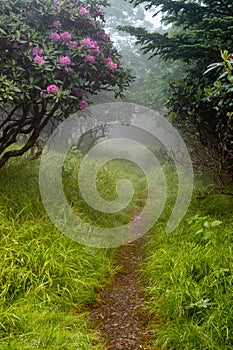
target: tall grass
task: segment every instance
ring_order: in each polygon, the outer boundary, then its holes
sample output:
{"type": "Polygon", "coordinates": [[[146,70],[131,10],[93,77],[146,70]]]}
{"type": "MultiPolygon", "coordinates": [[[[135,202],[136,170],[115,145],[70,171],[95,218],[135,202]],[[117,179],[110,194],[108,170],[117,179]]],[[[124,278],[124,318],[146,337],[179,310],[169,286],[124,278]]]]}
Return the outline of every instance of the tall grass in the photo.
{"type": "MultiPolygon", "coordinates": [[[[172,194],[168,200],[168,205],[160,221],[150,232],[150,239],[146,245],[148,255],[144,268],[146,304],[146,308],[149,314],[152,334],[152,342],[151,349],[182,350],[207,350],[233,349],[233,264],[232,260],[233,246],[232,216],[233,212],[233,197],[219,194],[206,195],[206,198],[199,196],[199,189],[208,194],[207,187],[201,189],[202,183],[199,181],[189,210],[185,218],[177,229],[167,235],[165,231],[166,223],[174,198],[172,194]]],[[[174,182],[172,174],[168,175],[171,187],[174,182]]]]}
{"type": "MultiPolygon", "coordinates": [[[[9,162],[0,172],[0,259],[1,263],[0,276],[0,349],[76,349],[80,350],[103,349],[104,345],[98,343],[98,331],[90,328],[86,315],[86,307],[95,300],[97,291],[108,283],[108,278],[116,272],[112,265],[114,250],[98,249],[83,246],[62,235],[53,225],[47,217],[40,198],[38,179],[38,161],[28,162],[22,159],[17,159],[9,162]]],[[[95,220],[97,214],[89,208],[85,204],[74,189],[76,182],[75,175],[79,165],[79,160],[70,157],[64,167],[64,183],[67,196],[79,213],[90,220],[95,220]]],[[[116,179],[127,175],[125,169],[115,164],[107,167],[100,175],[98,182],[99,189],[106,198],[111,198],[116,179]]],[[[127,214],[115,215],[114,218],[105,216],[99,219],[99,223],[109,228],[114,220],[115,225],[120,224],[130,216],[130,207],[127,214]]]]}

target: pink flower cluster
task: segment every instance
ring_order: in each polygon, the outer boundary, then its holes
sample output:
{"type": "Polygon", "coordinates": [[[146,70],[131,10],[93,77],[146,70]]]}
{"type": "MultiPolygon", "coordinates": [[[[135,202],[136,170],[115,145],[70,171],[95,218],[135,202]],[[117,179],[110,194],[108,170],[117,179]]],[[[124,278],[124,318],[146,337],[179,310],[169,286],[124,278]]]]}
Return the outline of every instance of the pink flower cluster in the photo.
{"type": "Polygon", "coordinates": [[[70,41],[71,39],[71,34],[68,32],[66,31],[60,34],[60,39],[63,41],[70,41]]]}
{"type": "Polygon", "coordinates": [[[58,42],[60,39],[60,35],[56,32],[52,32],[50,36],[50,39],[54,42],[58,42]]]}
{"type": "Polygon", "coordinates": [[[78,106],[80,110],[84,110],[88,108],[88,106],[89,106],[87,101],[83,100],[81,100],[78,104],[78,106]]]}
{"type": "Polygon", "coordinates": [[[32,49],[31,47],[31,54],[34,56],[39,55],[39,56],[43,54],[43,49],[37,47],[33,47],[32,49]]]}
{"type": "MultiPolygon", "coordinates": [[[[80,110],[84,110],[88,108],[89,106],[87,101],[85,100],[81,100],[80,102],[79,100],[78,107],[80,110]]],[[[78,98],[82,99],[84,95],[84,93],[80,90],[76,90],[75,93],[78,98]]]]}
{"type": "Polygon", "coordinates": [[[94,40],[91,40],[90,37],[87,37],[85,38],[81,41],[82,45],[88,48],[92,53],[93,54],[98,54],[100,50],[99,45],[98,47],[98,42],[94,40]]]}
{"type": "Polygon", "coordinates": [[[61,27],[61,22],[58,20],[53,22],[53,26],[57,27],[57,28],[61,27]]]}
{"type": "Polygon", "coordinates": [[[78,45],[77,41],[72,41],[74,42],[70,42],[67,44],[68,48],[72,49],[73,48],[78,46],[78,45]]]}
{"type": "Polygon", "coordinates": [[[57,85],[54,84],[47,86],[46,90],[48,91],[46,92],[41,91],[40,94],[40,98],[44,98],[47,94],[55,94],[58,90],[59,89],[57,85]]]}
{"type": "Polygon", "coordinates": [[[110,69],[114,70],[118,68],[118,65],[112,61],[113,60],[109,57],[107,58],[105,58],[106,64],[107,62],[107,67],[110,69]]]}
{"type": "Polygon", "coordinates": [[[76,90],[75,93],[77,97],[82,98],[84,95],[84,93],[80,90],[76,90]]]}
{"type": "Polygon", "coordinates": [[[53,42],[57,42],[61,40],[62,41],[70,41],[71,39],[71,34],[69,32],[65,31],[65,32],[59,34],[56,32],[52,32],[50,36],[50,38],[53,42]]]}
{"type": "Polygon", "coordinates": [[[80,15],[90,16],[88,15],[90,15],[90,11],[84,7],[80,7],[79,11],[78,11],[80,15]]]}
{"type": "Polygon", "coordinates": [[[69,57],[67,56],[62,56],[61,58],[60,56],[59,62],[61,66],[69,66],[71,63],[71,61],[69,57]]]}
{"type": "Polygon", "coordinates": [[[48,94],[52,93],[56,93],[58,90],[58,86],[54,84],[50,85],[47,87],[47,90],[48,94]]]}
{"type": "Polygon", "coordinates": [[[87,55],[86,57],[86,61],[92,63],[96,62],[95,61],[95,57],[91,55],[87,55]]]}
{"type": "Polygon", "coordinates": [[[104,12],[97,3],[96,5],[96,13],[100,15],[103,15],[104,13],[104,12]]]}
{"type": "Polygon", "coordinates": [[[101,38],[110,40],[110,35],[105,33],[99,32],[97,33],[98,37],[100,37],[101,38]]]}
{"type": "Polygon", "coordinates": [[[81,42],[83,46],[90,48],[94,48],[98,46],[98,43],[97,42],[90,39],[90,37],[85,37],[87,38],[84,38],[81,42]]]}
{"type": "Polygon", "coordinates": [[[36,55],[34,59],[34,63],[41,64],[43,64],[45,61],[43,56],[36,55]]]}

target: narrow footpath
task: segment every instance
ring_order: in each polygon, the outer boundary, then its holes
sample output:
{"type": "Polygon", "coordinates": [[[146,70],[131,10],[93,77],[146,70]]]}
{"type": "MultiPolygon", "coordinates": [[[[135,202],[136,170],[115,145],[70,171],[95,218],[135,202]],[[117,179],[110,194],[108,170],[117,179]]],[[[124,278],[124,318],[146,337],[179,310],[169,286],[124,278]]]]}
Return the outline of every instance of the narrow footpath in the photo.
{"type": "Polygon", "coordinates": [[[121,267],[119,272],[111,279],[111,284],[102,291],[99,296],[99,303],[93,306],[89,311],[90,319],[101,332],[101,336],[107,345],[107,350],[133,350],[148,349],[147,345],[149,338],[146,315],[142,306],[143,301],[142,286],[142,280],[140,274],[141,263],[140,248],[142,242],[142,238],[133,243],[119,248],[116,264],[121,267]]]}

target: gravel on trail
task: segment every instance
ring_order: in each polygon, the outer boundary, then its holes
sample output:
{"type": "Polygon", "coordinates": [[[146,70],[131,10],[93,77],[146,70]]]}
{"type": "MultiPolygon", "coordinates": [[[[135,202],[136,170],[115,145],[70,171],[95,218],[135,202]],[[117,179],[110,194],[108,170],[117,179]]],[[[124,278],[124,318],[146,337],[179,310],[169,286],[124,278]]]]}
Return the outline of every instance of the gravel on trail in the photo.
{"type": "Polygon", "coordinates": [[[89,310],[89,318],[100,331],[100,336],[103,342],[107,344],[106,350],[133,350],[148,349],[147,344],[149,339],[148,322],[143,306],[142,279],[140,273],[142,258],[140,252],[140,247],[142,243],[142,238],[133,243],[119,248],[118,252],[118,256],[116,260],[116,265],[121,267],[119,271],[111,280],[110,285],[100,292],[97,304],[93,305],[89,310]]]}

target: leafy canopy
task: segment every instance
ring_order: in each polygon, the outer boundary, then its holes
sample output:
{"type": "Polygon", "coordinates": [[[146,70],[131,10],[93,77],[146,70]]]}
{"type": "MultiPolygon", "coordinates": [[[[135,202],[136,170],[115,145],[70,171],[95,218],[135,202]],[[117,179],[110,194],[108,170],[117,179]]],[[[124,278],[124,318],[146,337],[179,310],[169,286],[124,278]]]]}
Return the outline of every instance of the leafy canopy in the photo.
{"type": "Polygon", "coordinates": [[[122,67],[120,61],[120,56],[113,46],[110,36],[104,31],[104,7],[108,5],[105,0],[87,0],[83,1],[77,0],[66,1],[58,0],[0,0],[0,62],[1,66],[0,81],[0,167],[12,156],[21,155],[33,146],[43,129],[52,118],[62,119],[68,116],[71,112],[86,109],[90,100],[90,96],[102,90],[113,90],[117,96],[123,97],[123,92],[128,86],[131,79],[129,72],[122,67]],[[19,139],[20,135],[29,135],[21,149],[6,150],[19,139]]]}
{"type": "Polygon", "coordinates": [[[233,25],[233,5],[232,0],[184,0],[180,1],[170,0],[127,0],[135,6],[143,4],[146,9],[153,9],[156,14],[160,12],[164,23],[171,26],[163,32],[150,32],[143,28],[128,26],[119,28],[135,36],[142,47],[143,52],[161,56],[167,61],[167,65],[172,65],[174,61],[183,62],[185,76],[179,80],[173,82],[170,89],[170,96],[168,104],[170,115],[179,127],[196,136],[210,149],[216,151],[216,156],[219,160],[218,169],[221,169],[223,164],[233,159],[232,110],[233,93],[232,84],[232,54],[227,52],[233,48],[233,39],[232,35],[233,25]],[[212,66],[219,69],[209,69],[207,74],[203,74],[212,62],[218,62],[212,66]],[[222,55],[223,62],[218,63],[221,50],[228,53],[222,55]]]}

